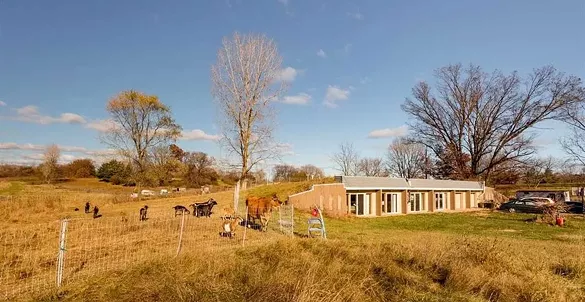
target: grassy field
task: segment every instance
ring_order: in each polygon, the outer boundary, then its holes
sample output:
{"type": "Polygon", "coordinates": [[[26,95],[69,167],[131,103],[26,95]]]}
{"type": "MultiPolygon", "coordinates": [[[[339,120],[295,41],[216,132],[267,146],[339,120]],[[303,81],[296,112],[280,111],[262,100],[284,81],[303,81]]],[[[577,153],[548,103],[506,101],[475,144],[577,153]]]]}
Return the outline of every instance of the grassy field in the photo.
{"type": "MultiPolygon", "coordinates": [[[[139,201],[122,199],[116,196],[131,193],[131,188],[115,187],[92,180],[82,180],[54,186],[30,185],[20,182],[0,182],[1,195],[13,194],[15,205],[0,200],[0,211],[7,220],[2,219],[0,232],[30,226],[41,221],[50,221],[64,217],[82,217],[86,214],[73,211],[74,207],[82,207],[84,200],[89,198],[98,202],[104,216],[102,222],[113,221],[124,215],[137,216],[137,210],[146,202],[152,209],[152,224],[139,227],[116,228],[111,233],[117,240],[105,243],[111,248],[128,253],[129,245],[140,245],[159,252],[143,252],[140,260],[118,268],[114,266],[100,274],[85,275],[68,283],[58,293],[49,288],[40,292],[33,300],[46,301],[290,301],[585,301],[585,220],[580,216],[568,216],[566,227],[558,227],[524,221],[534,215],[490,212],[485,211],[461,213],[423,214],[375,218],[326,218],[328,240],[305,238],[307,213],[297,211],[295,218],[297,238],[286,238],[272,231],[262,236],[271,240],[252,241],[243,248],[239,244],[208,249],[199,238],[178,257],[170,257],[175,249],[175,237],[163,241],[164,229],[176,229],[180,220],[169,220],[172,214],[171,206],[214,197],[219,203],[219,209],[231,205],[231,192],[215,193],[205,196],[191,195],[139,201]],[[36,213],[24,214],[34,206],[36,213]],[[49,197],[38,200],[39,192],[49,197]]],[[[276,193],[282,200],[290,194],[309,189],[310,182],[257,186],[241,195],[269,196],[276,193]]],[[[196,234],[202,230],[203,224],[193,224],[189,232],[196,234]]],[[[111,261],[106,251],[99,249],[96,253],[106,261],[111,261]]],[[[47,255],[54,259],[54,242],[50,242],[47,255]]],[[[248,236],[260,236],[258,232],[248,232],[248,236]]],[[[78,233],[81,238],[90,233],[78,233]]],[[[72,246],[71,256],[76,247],[72,246]]]]}

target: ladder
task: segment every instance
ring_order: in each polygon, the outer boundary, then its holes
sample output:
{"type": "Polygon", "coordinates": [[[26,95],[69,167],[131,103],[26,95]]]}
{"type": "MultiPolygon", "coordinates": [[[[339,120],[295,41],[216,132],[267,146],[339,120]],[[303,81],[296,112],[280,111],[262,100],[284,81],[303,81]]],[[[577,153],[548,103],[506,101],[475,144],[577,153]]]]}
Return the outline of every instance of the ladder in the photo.
{"type": "Polygon", "coordinates": [[[326,239],[326,235],[325,222],[323,218],[321,210],[319,208],[315,206],[314,208],[318,213],[318,217],[312,217],[308,219],[308,235],[309,237],[313,237],[314,233],[319,233],[321,238],[326,239]]]}

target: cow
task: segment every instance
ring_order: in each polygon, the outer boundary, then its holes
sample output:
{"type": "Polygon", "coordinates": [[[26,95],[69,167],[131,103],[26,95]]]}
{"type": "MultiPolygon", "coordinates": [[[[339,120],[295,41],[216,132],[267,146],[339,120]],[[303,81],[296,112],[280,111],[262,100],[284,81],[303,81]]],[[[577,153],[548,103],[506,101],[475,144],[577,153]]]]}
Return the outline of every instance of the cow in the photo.
{"type": "Polygon", "coordinates": [[[256,225],[256,220],[260,220],[260,226],[262,231],[267,231],[267,226],[272,213],[273,209],[277,209],[282,203],[275,194],[271,197],[256,197],[250,196],[246,198],[246,206],[248,207],[248,211],[247,220],[252,223],[256,225]]]}

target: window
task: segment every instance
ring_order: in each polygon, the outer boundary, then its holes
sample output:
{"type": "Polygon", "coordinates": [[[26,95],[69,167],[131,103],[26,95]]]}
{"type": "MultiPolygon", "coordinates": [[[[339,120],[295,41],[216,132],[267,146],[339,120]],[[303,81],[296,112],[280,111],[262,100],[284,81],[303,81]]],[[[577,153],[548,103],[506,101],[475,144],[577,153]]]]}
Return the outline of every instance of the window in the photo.
{"type": "Polygon", "coordinates": [[[435,209],[438,210],[444,210],[445,208],[445,194],[443,193],[435,193],[435,209]]]}
{"type": "Polygon", "coordinates": [[[411,193],[410,196],[410,211],[413,212],[419,212],[423,210],[423,206],[422,193],[411,193]]]}
{"type": "Polygon", "coordinates": [[[399,213],[400,211],[400,207],[398,199],[399,195],[398,193],[385,193],[387,194],[383,194],[383,200],[384,200],[382,208],[383,212],[388,213],[399,213]]]}

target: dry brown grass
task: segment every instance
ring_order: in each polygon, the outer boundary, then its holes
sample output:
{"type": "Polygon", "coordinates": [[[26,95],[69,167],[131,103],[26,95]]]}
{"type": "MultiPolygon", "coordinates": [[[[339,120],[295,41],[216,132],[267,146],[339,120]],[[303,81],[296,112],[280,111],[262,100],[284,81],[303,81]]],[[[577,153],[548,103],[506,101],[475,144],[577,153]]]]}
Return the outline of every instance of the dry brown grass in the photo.
{"type": "Polygon", "coordinates": [[[43,296],[44,301],[59,298],[66,302],[85,299],[93,301],[370,301],[581,301],[585,295],[584,265],[582,255],[584,248],[572,249],[568,254],[564,246],[535,245],[534,249],[526,250],[521,242],[508,239],[485,240],[469,237],[440,236],[425,234],[398,234],[376,242],[350,242],[343,240],[322,241],[305,239],[287,240],[245,248],[238,248],[207,254],[187,254],[176,259],[154,261],[83,283],[66,287],[63,293],[43,296]]]}

